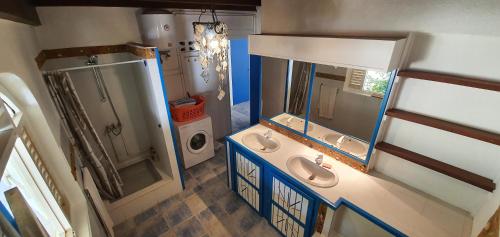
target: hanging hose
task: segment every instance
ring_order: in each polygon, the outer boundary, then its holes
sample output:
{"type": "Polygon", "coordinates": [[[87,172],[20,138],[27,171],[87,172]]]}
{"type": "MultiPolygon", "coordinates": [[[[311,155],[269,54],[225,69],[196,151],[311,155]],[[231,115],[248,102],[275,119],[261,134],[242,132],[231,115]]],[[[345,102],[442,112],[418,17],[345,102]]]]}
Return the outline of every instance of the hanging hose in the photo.
{"type": "MultiPolygon", "coordinates": [[[[120,119],[116,111],[115,107],[111,98],[101,72],[99,68],[93,67],[92,69],[96,82],[98,91],[101,97],[101,102],[105,102],[107,97],[107,101],[108,100],[115,118],[117,122],[106,126],[106,133],[111,133],[116,136],[120,135],[122,131],[122,124],[120,119]]],[[[87,65],[95,65],[98,63],[97,56],[93,55],[94,56],[90,56],[89,61],[88,59],[87,65]]]]}

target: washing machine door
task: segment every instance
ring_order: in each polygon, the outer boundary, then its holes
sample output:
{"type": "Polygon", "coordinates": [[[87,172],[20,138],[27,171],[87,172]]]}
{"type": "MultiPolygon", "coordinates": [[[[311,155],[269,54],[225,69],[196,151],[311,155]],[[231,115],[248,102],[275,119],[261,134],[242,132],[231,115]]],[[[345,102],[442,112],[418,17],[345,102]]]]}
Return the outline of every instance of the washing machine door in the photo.
{"type": "Polygon", "coordinates": [[[207,132],[203,131],[204,130],[199,130],[191,135],[187,141],[186,145],[189,151],[189,152],[197,154],[198,153],[202,152],[207,146],[209,137],[207,132]]]}

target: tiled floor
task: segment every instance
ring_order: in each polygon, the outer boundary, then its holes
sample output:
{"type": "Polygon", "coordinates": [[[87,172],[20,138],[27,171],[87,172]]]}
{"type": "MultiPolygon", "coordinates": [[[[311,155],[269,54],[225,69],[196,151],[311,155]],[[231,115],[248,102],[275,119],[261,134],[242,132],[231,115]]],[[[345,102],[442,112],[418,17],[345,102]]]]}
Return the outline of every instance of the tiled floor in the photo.
{"type": "Polygon", "coordinates": [[[235,132],[248,127],[250,126],[250,105],[249,101],[241,103],[240,103],[233,106],[231,110],[232,131],[235,132]]]}
{"type": "Polygon", "coordinates": [[[265,219],[261,217],[248,205],[233,192],[229,190],[226,184],[227,180],[225,150],[221,149],[216,152],[215,157],[189,169],[185,172],[186,178],[186,190],[183,192],[160,203],[156,206],[120,224],[115,227],[115,236],[123,237],[134,236],[155,236],[168,237],[172,236],[195,237],[255,236],[260,237],[266,237],[281,236],[268,223],[265,219]]]}

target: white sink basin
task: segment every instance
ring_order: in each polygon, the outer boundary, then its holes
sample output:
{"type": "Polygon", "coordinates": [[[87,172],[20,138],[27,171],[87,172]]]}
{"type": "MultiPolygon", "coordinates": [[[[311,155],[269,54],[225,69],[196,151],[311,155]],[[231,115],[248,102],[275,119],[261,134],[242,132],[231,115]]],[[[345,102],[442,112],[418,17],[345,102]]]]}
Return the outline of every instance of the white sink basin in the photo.
{"type": "Polygon", "coordinates": [[[264,135],[256,133],[250,133],[243,136],[242,139],[243,144],[251,149],[259,152],[270,153],[275,151],[279,149],[280,145],[279,141],[274,138],[266,138],[264,135]]]}
{"type": "Polygon", "coordinates": [[[301,180],[314,186],[321,187],[332,187],[336,185],[339,180],[336,172],[332,170],[330,171],[318,165],[309,159],[303,156],[293,156],[288,159],[286,165],[290,172],[295,176],[301,180]]]}
{"type": "Polygon", "coordinates": [[[331,133],[324,136],[323,140],[327,143],[329,144],[338,147],[336,146],[340,145],[341,138],[345,136],[344,135],[337,133],[331,133]]]}
{"type": "Polygon", "coordinates": [[[363,158],[365,157],[368,150],[368,145],[362,142],[355,139],[345,138],[342,143],[341,148],[343,150],[351,154],[358,156],[358,157],[363,158]]]}
{"type": "MultiPolygon", "coordinates": [[[[295,117],[289,116],[288,116],[280,119],[279,122],[280,123],[297,131],[304,132],[305,122],[303,119],[295,117]]],[[[310,123],[308,123],[308,127],[307,129],[308,131],[312,131],[314,128],[314,126],[310,123]]]]}

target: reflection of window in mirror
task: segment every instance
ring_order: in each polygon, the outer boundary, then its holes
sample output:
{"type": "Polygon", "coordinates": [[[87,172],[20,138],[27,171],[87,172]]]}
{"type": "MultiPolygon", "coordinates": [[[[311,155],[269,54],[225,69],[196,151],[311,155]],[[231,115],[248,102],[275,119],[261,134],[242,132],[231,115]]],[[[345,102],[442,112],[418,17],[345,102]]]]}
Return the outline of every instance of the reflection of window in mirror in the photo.
{"type": "Polygon", "coordinates": [[[346,79],[344,85],[344,90],[352,92],[357,93],[378,97],[383,97],[387,88],[388,83],[390,75],[390,73],[370,70],[349,69],[347,70],[346,79]]]}
{"type": "Polygon", "coordinates": [[[368,149],[371,136],[375,127],[382,99],[378,96],[373,96],[375,89],[379,95],[384,93],[387,86],[384,82],[386,76],[382,74],[373,74],[369,72],[328,65],[321,65],[317,64],[314,82],[312,92],[309,120],[313,130],[308,130],[307,135],[338,148],[359,158],[364,159],[368,149]],[[346,84],[353,85],[349,88],[346,88],[346,84]]]}

